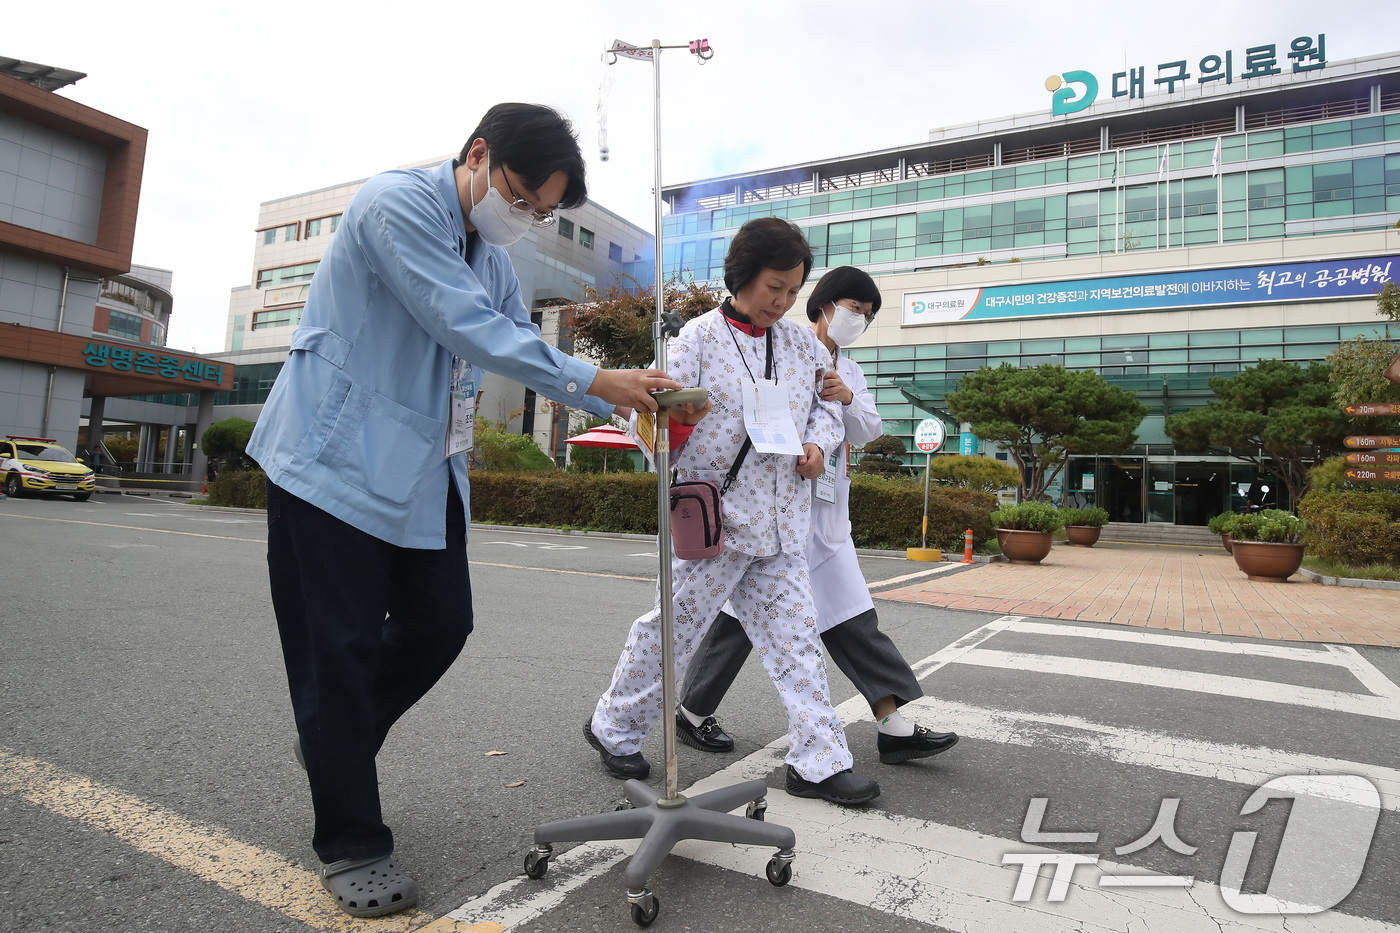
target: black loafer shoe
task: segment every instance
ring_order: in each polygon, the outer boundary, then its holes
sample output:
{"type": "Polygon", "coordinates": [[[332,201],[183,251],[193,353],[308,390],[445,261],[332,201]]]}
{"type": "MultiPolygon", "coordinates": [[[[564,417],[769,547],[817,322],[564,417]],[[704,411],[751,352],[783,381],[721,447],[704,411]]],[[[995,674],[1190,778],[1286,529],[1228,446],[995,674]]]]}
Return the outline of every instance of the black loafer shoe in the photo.
{"type": "Polygon", "coordinates": [[[880,787],[876,781],[859,776],[849,769],[839,772],[820,782],[812,782],[805,779],[789,764],[786,773],[786,790],[789,795],[807,798],[818,798],[837,804],[849,806],[866,804],[880,795],[880,787]]]}
{"type": "Polygon", "coordinates": [[[890,764],[934,756],[947,750],[957,743],[958,735],[952,732],[938,733],[916,724],[914,733],[909,736],[896,736],[879,733],[877,737],[877,746],[881,763],[890,764]]]}
{"type": "Polygon", "coordinates": [[[591,730],[591,720],[584,722],[583,730],[584,736],[589,745],[599,752],[602,764],[609,773],[620,779],[646,779],[650,770],[650,765],[640,752],[623,756],[613,755],[604,748],[591,730]]]}
{"type": "Polygon", "coordinates": [[[713,716],[707,717],[699,726],[693,725],[685,715],[678,712],[676,716],[677,736],[688,745],[699,750],[710,752],[731,752],[734,747],[734,741],[719,725],[713,716]]]}

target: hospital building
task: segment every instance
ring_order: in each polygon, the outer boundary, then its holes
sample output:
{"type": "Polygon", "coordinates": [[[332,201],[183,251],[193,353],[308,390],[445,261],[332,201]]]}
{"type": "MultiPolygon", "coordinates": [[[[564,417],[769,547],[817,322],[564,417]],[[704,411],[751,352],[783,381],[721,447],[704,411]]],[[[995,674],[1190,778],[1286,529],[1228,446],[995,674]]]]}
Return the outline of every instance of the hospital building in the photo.
{"type": "Polygon", "coordinates": [[[963,375],[984,366],[1056,364],[1099,372],[1108,383],[1133,391],[1150,409],[1133,447],[1120,456],[1072,458],[1050,493],[1059,502],[1104,506],[1115,521],[1201,525],[1270,481],[1240,459],[1178,452],[1164,432],[1165,417],[1213,399],[1207,380],[1270,359],[1316,362],[1354,335],[1386,336],[1386,322],[1376,314],[1375,294],[1400,268],[1400,53],[1334,61],[1325,34],[1298,36],[1263,27],[1252,46],[1182,48],[1179,61],[1131,63],[1119,73],[1064,72],[1045,81],[1044,110],[934,130],[915,144],[665,186],[664,272],[720,281],[727,244],[744,221],[774,214],[800,225],[817,256],[811,282],[829,267],[854,264],[874,274],[883,294],[882,312],[849,353],[866,370],[887,428],[911,449],[914,426],[926,416],[944,417],[951,433],[946,450],[1007,457],[959,428],[945,405],[963,375]]]}

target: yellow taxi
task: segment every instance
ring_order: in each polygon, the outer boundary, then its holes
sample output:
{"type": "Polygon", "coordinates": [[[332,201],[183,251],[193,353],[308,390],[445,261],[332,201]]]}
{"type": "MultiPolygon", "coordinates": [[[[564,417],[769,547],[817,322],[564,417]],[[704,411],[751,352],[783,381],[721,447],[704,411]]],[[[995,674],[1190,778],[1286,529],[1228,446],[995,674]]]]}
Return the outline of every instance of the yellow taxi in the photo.
{"type": "Polygon", "coordinates": [[[12,436],[0,440],[0,482],[6,495],[17,496],[24,492],[72,495],[79,502],[85,501],[92,495],[95,488],[95,473],[53,439],[12,436]]]}

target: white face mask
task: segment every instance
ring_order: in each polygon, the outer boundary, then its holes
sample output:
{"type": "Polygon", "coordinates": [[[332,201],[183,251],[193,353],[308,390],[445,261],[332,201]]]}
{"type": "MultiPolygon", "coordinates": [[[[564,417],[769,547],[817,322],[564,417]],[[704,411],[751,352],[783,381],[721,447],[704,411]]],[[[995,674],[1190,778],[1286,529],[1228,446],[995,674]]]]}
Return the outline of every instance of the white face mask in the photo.
{"type": "Polygon", "coordinates": [[[827,318],[827,336],[839,347],[847,347],[864,333],[869,323],[866,317],[838,304],[833,303],[834,313],[827,318]]]}
{"type": "MultiPolygon", "coordinates": [[[[487,162],[487,190],[481,201],[473,204],[469,212],[469,221],[476,230],[482,241],[492,246],[507,247],[522,238],[530,228],[532,221],[529,216],[522,217],[515,214],[506,200],[490,183],[490,157],[488,149],[487,162]]],[[[470,183],[469,190],[474,189],[474,173],[470,183]]]]}

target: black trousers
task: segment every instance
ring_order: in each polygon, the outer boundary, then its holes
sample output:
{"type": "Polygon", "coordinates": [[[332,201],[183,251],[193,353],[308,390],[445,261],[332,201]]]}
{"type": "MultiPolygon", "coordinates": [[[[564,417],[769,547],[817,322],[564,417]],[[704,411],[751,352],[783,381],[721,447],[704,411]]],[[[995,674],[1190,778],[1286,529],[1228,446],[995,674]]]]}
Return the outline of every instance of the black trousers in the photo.
{"type": "Polygon", "coordinates": [[[454,483],[446,501],[447,545],[445,551],[391,546],[268,482],[268,555],[272,600],[277,619],[296,723],[305,759],[315,814],[313,845],[322,862],[379,857],[393,852],[393,835],[382,819],[375,757],[393,724],[438,681],[456,658],[473,626],[463,504],[454,483]]]}
{"type": "MultiPolygon", "coordinates": [[[[826,654],[852,682],[871,705],[887,696],[894,696],[897,707],[924,695],[917,678],[890,638],[879,629],[877,614],[872,608],[826,631],[821,637],[826,654]]],[[[681,705],[698,716],[713,715],[747,659],[752,647],[738,620],[721,611],[696,651],[687,671],[681,705]]]]}

